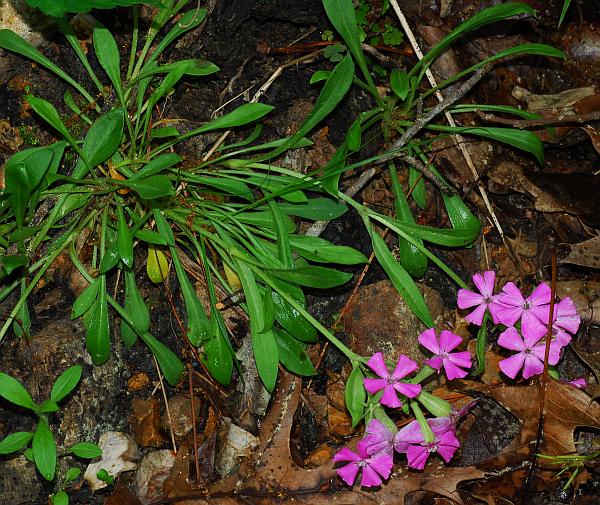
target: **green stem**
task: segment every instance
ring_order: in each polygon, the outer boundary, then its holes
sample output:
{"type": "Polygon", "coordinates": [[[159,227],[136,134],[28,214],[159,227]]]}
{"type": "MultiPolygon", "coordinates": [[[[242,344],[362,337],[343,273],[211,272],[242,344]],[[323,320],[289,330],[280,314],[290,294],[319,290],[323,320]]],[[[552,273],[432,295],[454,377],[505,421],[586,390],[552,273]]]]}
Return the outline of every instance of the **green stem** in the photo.
{"type": "Polygon", "coordinates": [[[139,30],[139,11],[137,5],[134,5],[132,9],[133,9],[133,24],[131,46],[130,51],[129,62],[127,71],[126,76],[126,80],[129,81],[132,75],[133,70],[135,62],[135,57],[137,50],[139,30]]]}
{"type": "Polygon", "coordinates": [[[436,439],[432,431],[417,402],[415,401],[410,401],[410,406],[421,428],[425,443],[431,443],[436,439]]]}

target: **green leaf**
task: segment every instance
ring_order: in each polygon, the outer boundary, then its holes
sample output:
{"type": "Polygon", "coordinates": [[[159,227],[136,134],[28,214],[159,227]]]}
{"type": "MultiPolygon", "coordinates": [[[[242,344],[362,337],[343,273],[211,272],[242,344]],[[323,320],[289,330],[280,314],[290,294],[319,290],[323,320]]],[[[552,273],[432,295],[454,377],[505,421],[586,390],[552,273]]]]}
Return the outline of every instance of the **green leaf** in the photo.
{"type": "MultiPolygon", "coordinates": [[[[93,98],[71,77],[60,68],[47,58],[28,42],[9,29],[2,29],[0,32],[0,47],[7,50],[14,52],[34,61],[55,74],[78,90],[89,102],[93,102],[93,98]]],[[[37,0],[40,2],[44,1],[50,5],[56,5],[55,0],[37,0]]],[[[76,3],[77,0],[70,0],[76,3]]],[[[36,0],[27,0],[31,2],[36,0]]],[[[61,17],[62,15],[56,17],[61,17]]]]}
{"type": "Polygon", "coordinates": [[[408,95],[410,91],[410,85],[408,73],[396,68],[392,70],[390,77],[390,85],[393,92],[397,95],[400,100],[404,101],[408,95]]]}
{"type": "Polygon", "coordinates": [[[120,253],[118,249],[118,244],[115,242],[108,247],[105,252],[100,263],[99,269],[99,273],[103,274],[111,270],[116,267],[121,257],[120,253]]]}
{"type": "Polygon", "coordinates": [[[467,33],[478,29],[486,25],[514,16],[524,14],[534,15],[534,10],[528,5],[524,3],[514,3],[510,2],[493,6],[480,11],[468,20],[462,23],[439,42],[432,48],[428,52],[409,72],[411,76],[427,68],[458,38],[467,33]]]}
{"type": "Polygon", "coordinates": [[[410,166],[409,169],[409,187],[412,189],[411,194],[412,198],[415,202],[421,209],[425,209],[427,203],[426,200],[426,194],[424,181],[422,175],[414,167],[410,166]]]}
{"type": "Polygon", "coordinates": [[[78,149],[76,142],[62,121],[55,107],[49,102],[41,98],[31,95],[27,95],[26,99],[27,101],[38,115],[59,132],[69,143],[76,151],[78,149]]]}
{"type": "Polygon", "coordinates": [[[241,260],[232,259],[237,274],[241,283],[246,300],[247,310],[250,320],[251,328],[253,333],[260,334],[269,330],[267,318],[265,316],[265,310],[262,297],[260,293],[253,273],[249,266],[241,260]]]}
{"type": "Polygon", "coordinates": [[[207,14],[207,10],[203,8],[199,9],[193,9],[183,14],[180,19],[176,21],[170,31],[165,36],[153,51],[146,64],[151,63],[156,60],[161,53],[177,38],[188,31],[198,26],[205,18],[207,14]]]}
{"type": "Polygon", "coordinates": [[[169,168],[183,160],[183,158],[177,154],[173,153],[169,153],[160,155],[152,160],[141,168],[141,169],[128,179],[129,182],[138,180],[158,174],[165,169],[169,168]]]}
{"type": "Polygon", "coordinates": [[[150,333],[146,333],[139,336],[150,349],[158,361],[160,368],[167,381],[171,386],[175,387],[179,381],[184,371],[184,366],[180,359],[167,347],[159,341],[150,333]]]}
{"type": "Polygon", "coordinates": [[[89,310],[95,301],[97,297],[98,293],[98,283],[95,279],[77,298],[73,304],[72,308],[71,319],[76,319],[80,317],[89,310]]]}
{"type": "Polygon", "coordinates": [[[211,62],[199,59],[185,59],[152,68],[147,68],[137,76],[137,77],[127,84],[128,87],[131,86],[141,80],[156,74],[164,73],[168,73],[174,70],[183,69],[183,75],[200,76],[209,75],[220,70],[216,65],[211,62]]]}
{"type": "Polygon", "coordinates": [[[81,378],[82,370],[81,365],[74,365],[65,370],[57,379],[52,388],[50,398],[55,402],[59,402],[67,396],[76,386],[81,378]]]}
{"type": "Polygon", "coordinates": [[[348,207],[329,198],[313,198],[303,203],[297,203],[279,202],[276,204],[280,211],[286,214],[300,217],[312,220],[322,220],[326,221],[335,219],[347,212],[348,207]]]}
{"type": "Polygon", "coordinates": [[[0,454],[4,455],[12,453],[20,450],[27,446],[33,437],[33,433],[29,432],[16,432],[5,437],[0,443],[0,454]]]}
{"type": "Polygon", "coordinates": [[[143,179],[132,181],[118,181],[119,184],[129,187],[139,194],[142,199],[150,200],[174,195],[175,191],[169,178],[163,175],[155,175],[143,179]]]}
{"type": "Polygon", "coordinates": [[[159,245],[167,245],[167,240],[158,233],[153,231],[143,229],[145,230],[138,230],[134,233],[136,238],[150,244],[159,245]]]}
{"type": "Polygon", "coordinates": [[[292,235],[290,238],[290,243],[293,250],[307,259],[312,261],[326,263],[335,263],[339,264],[350,265],[366,263],[368,260],[364,254],[352,247],[335,245],[328,241],[319,237],[315,237],[304,235],[292,235]]]}
{"type": "Polygon", "coordinates": [[[352,124],[348,130],[345,141],[350,151],[358,151],[361,146],[361,138],[362,134],[361,119],[357,118],[352,124]]]}
{"type": "Polygon", "coordinates": [[[415,224],[403,223],[391,218],[385,217],[378,220],[387,225],[389,224],[404,233],[410,236],[423,239],[425,241],[449,247],[458,247],[470,245],[476,239],[479,234],[480,228],[451,229],[430,227],[415,224]]]}
{"type": "Polygon", "coordinates": [[[25,168],[24,162],[20,163],[12,163],[9,161],[6,166],[5,175],[5,183],[8,194],[8,199],[15,217],[17,228],[19,230],[23,227],[27,208],[29,204],[29,198],[32,188],[30,184],[29,177],[25,168]]]}
{"type": "Polygon", "coordinates": [[[352,278],[352,274],[338,271],[330,268],[318,266],[309,265],[305,266],[301,266],[291,269],[265,269],[265,271],[277,278],[302,286],[325,289],[343,285],[352,278]]]}
{"type": "Polygon", "coordinates": [[[77,179],[81,179],[90,169],[104,162],[111,157],[121,143],[124,126],[124,110],[119,108],[110,111],[97,119],[90,128],[85,137],[81,150],[83,157],[78,160],[71,176],[77,179]]]}
{"type": "Polygon", "coordinates": [[[69,452],[80,458],[89,459],[97,458],[102,456],[102,451],[99,446],[93,443],[87,442],[79,442],[69,448],[69,452]]]}
{"type": "Polygon", "coordinates": [[[193,346],[198,347],[211,337],[211,329],[209,320],[202,304],[180,261],[178,253],[175,247],[171,246],[170,248],[173,264],[175,268],[180,287],[184,300],[188,322],[187,333],[188,339],[193,346]]]}
{"type": "MultiPolygon", "coordinates": [[[[30,337],[31,321],[28,306],[28,300],[26,299],[21,305],[15,316],[13,324],[13,331],[17,337],[21,337],[25,336],[28,340],[30,337]]],[[[21,292],[23,293],[27,287],[24,283],[24,279],[22,279],[21,292]]]]}
{"type": "Polygon", "coordinates": [[[439,397],[437,397],[426,391],[422,390],[417,399],[433,416],[438,417],[447,417],[451,415],[452,409],[451,405],[445,400],[439,397]]]}
{"type": "Polygon", "coordinates": [[[435,325],[426,303],[421,293],[413,280],[408,273],[394,257],[389,250],[385,242],[368,221],[366,223],[372,242],[374,251],[377,259],[387,274],[392,283],[414,314],[428,327],[432,327],[435,325]]]}
{"type": "Polygon", "coordinates": [[[571,3],[571,0],[564,0],[562,9],[558,23],[558,27],[560,28],[560,27],[563,22],[571,3]]]}
{"type": "Polygon", "coordinates": [[[364,414],[364,407],[366,400],[366,391],[363,384],[365,376],[362,371],[358,363],[354,363],[353,368],[346,382],[345,391],[345,399],[346,407],[351,415],[353,427],[357,426],[364,414]]]}
{"type": "Polygon", "coordinates": [[[285,368],[294,373],[301,376],[311,376],[317,373],[308,355],[305,350],[305,345],[301,343],[284,330],[274,330],[274,334],[276,339],[279,360],[285,368]]]}
{"type": "Polygon", "coordinates": [[[28,261],[27,256],[23,255],[7,255],[0,257],[0,281],[11,274],[12,272],[21,267],[27,265],[28,261]]]}
{"type": "Polygon", "coordinates": [[[226,176],[215,177],[198,175],[186,174],[185,179],[192,182],[206,186],[210,186],[224,192],[226,194],[240,197],[250,201],[253,200],[252,192],[246,183],[226,176]]]}
{"type": "MultiPolygon", "coordinates": [[[[237,214],[236,218],[241,222],[245,224],[249,224],[264,228],[270,231],[273,229],[272,217],[272,213],[268,211],[253,211],[251,212],[244,212],[237,214]]],[[[296,224],[288,216],[282,216],[281,223],[283,229],[287,234],[294,232],[296,228],[296,224]]]]}
{"type": "MultiPolygon", "coordinates": [[[[118,6],[130,6],[142,3],[140,0],[25,0],[32,7],[39,8],[44,14],[56,17],[61,17],[66,13],[75,13],[88,12],[94,9],[111,9],[118,6]]],[[[143,3],[150,4],[158,7],[162,7],[165,0],[161,1],[157,0],[143,0],[143,3]]]]}
{"type": "Polygon", "coordinates": [[[178,137],[180,133],[175,127],[170,126],[168,127],[160,127],[156,128],[156,127],[152,128],[150,134],[151,138],[156,139],[166,138],[173,137],[178,137]]]}
{"type": "Polygon", "coordinates": [[[259,375],[266,389],[271,393],[274,389],[278,373],[279,356],[278,355],[278,348],[273,329],[270,329],[265,332],[258,332],[252,331],[252,346],[259,375]]]}
{"type": "Polygon", "coordinates": [[[327,164],[323,171],[324,172],[321,178],[321,184],[324,189],[332,195],[337,195],[340,177],[343,171],[348,153],[348,147],[345,141],[338,148],[327,164]]]}
{"type": "Polygon", "coordinates": [[[317,332],[313,325],[301,314],[294,308],[282,297],[276,291],[272,291],[271,294],[273,300],[274,310],[274,317],[281,326],[297,339],[305,342],[312,343],[317,341],[317,332]]]}
{"type": "Polygon", "coordinates": [[[115,40],[109,30],[97,23],[93,32],[93,42],[94,48],[98,61],[106,73],[114,87],[116,93],[122,105],[125,106],[125,102],[124,98],[120,72],[120,54],[115,40]]]}
{"type": "Polygon", "coordinates": [[[135,342],[137,338],[137,334],[145,333],[149,331],[151,322],[149,311],[137,286],[135,273],[130,268],[124,269],[125,285],[125,301],[124,308],[133,323],[133,327],[131,332],[127,332],[126,328],[132,328],[124,321],[121,322],[121,335],[127,347],[131,347],[135,342]]]}
{"type": "Polygon", "coordinates": [[[46,400],[40,404],[36,409],[36,414],[44,414],[56,412],[59,410],[57,403],[51,400],[46,400]]]}
{"type": "Polygon", "coordinates": [[[71,482],[75,481],[80,475],[81,474],[81,470],[79,468],[75,467],[71,467],[66,472],[63,480],[63,484],[66,485],[71,482]]]}
{"type": "Polygon", "coordinates": [[[93,306],[90,320],[86,335],[86,347],[94,364],[99,366],[103,364],[109,359],[110,351],[110,335],[108,315],[108,308],[106,290],[106,282],[103,274],[100,278],[100,283],[98,297],[93,306]]]}
{"type": "Polygon", "coordinates": [[[54,479],[57,459],[56,446],[54,437],[47,424],[44,418],[39,418],[37,428],[32,441],[32,448],[34,460],[37,468],[40,473],[46,480],[51,481],[54,479]]]}
{"type": "Polygon", "coordinates": [[[8,401],[16,405],[35,411],[37,406],[26,389],[22,385],[21,383],[11,376],[0,371],[0,395],[8,401]]]}
{"type": "Polygon", "coordinates": [[[118,221],[117,236],[117,249],[121,260],[125,266],[131,268],[133,264],[133,242],[129,228],[124,216],[122,206],[117,206],[118,221]]]}
{"type": "Polygon", "coordinates": [[[310,81],[309,81],[311,85],[317,83],[321,81],[326,80],[330,77],[331,73],[331,71],[323,70],[317,70],[311,77],[310,81]]]}
{"type": "Polygon", "coordinates": [[[329,78],[326,82],[318,97],[312,110],[300,126],[298,130],[288,141],[269,153],[257,159],[267,159],[272,158],[293,147],[309,132],[326,117],[330,114],[344,97],[351,86],[354,73],[354,66],[350,55],[346,55],[334,68],[329,78]]]}
{"type": "Polygon", "coordinates": [[[486,311],[482,324],[479,329],[477,334],[476,343],[476,351],[477,365],[476,369],[471,372],[472,376],[477,376],[481,374],[485,371],[485,356],[487,341],[488,327],[488,323],[490,319],[489,311],[486,311]]]}
{"type": "Polygon", "coordinates": [[[168,223],[160,209],[156,208],[153,213],[156,223],[159,234],[167,241],[167,245],[171,246],[175,246],[175,241],[173,233],[168,223]]]}
{"type": "Polygon", "coordinates": [[[450,196],[443,194],[443,198],[450,221],[454,229],[459,230],[466,230],[478,235],[481,228],[481,222],[470,210],[459,195],[450,196]]]}
{"type": "Polygon", "coordinates": [[[233,370],[233,358],[229,347],[222,336],[218,336],[208,341],[204,346],[205,355],[203,362],[212,377],[213,377],[222,385],[227,386],[230,384],[233,370]]]}
{"type": "Polygon", "coordinates": [[[68,495],[65,490],[60,490],[55,494],[51,495],[51,497],[52,505],[69,505],[69,500],[68,495]]]}

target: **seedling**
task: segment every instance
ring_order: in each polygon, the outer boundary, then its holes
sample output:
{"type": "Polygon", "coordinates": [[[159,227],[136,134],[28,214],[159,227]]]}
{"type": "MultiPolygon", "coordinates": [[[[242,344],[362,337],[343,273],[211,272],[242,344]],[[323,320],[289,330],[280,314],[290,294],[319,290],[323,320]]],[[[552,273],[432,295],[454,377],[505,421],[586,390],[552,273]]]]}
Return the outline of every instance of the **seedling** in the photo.
{"type": "MultiPolygon", "coordinates": [[[[26,455],[35,465],[41,475],[48,481],[52,481],[55,476],[57,460],[57,448],[55,439],[50,427],[50,415],[59,410],[59,403],[65,399],[76,387],[81,377],[82,371],[81,366],[75,365],[64,371],[55,381],[51,391],[50,398],[39,404],[35,403],[29,393],[18,380],[7,374],[0,372],[0,396],[15,405],[25,408],[37,416],[38,420],[35,432],[17,432],[7,436],[0,443],[0,454],[9,454],[26,449],[26,455]]],[[[92,459],[101,456],[101,450],[97,445],[89,442],[81,442],[66,448],[61,455],[69,454],[86,459],[92,459]]],[[[70,472],[66,474],[70,479],[74,472],[70,472]]]]}

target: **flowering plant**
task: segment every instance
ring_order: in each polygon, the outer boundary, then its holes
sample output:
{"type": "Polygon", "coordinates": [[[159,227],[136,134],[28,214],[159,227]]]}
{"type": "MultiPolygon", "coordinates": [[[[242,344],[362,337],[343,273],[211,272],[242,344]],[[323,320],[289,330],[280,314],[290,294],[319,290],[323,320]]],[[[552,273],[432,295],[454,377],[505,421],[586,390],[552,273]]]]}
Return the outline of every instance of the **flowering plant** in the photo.
{"type": "MultiPolygon", "coordinates": [[[[472,362],[470,352],[456,349],[463,343],[463,338],[445,329],[438,334],[434,328],[429,328],[418,336],[419,343],[434,355],[419,368],[416,362],[404,355],[399,355],[393,370],[380,351],[363,363],[355,365],[346,386],[346,401],[355,425],[365,420],[365,435],[356,445],[356,451],[344,447],[332,458],[335,463],[344,463],[337,468],[338,475],[348,485],[353,485],[360,471],[362,487],[380,486],[392,474],[395,453],[405,455],[408,467],[423,470],[430,456],[437,453],[447,464],[460,446],[456,433],[458,421],[474,406],[475,400],[459,410],[453,410],[446,401],[432,395],[423,389],[421,384],[435,373],[444,373],[448,380],[463,378],[468,375],[472,362]],[[401,409],[406,414],[412,411],[415,419],[399,429],[383,408],[401,409]],[[435,417],[425,418],[421,406],[435,417]]],[[[507,282],[499,293],[495,293],[495,271],[474,274],[472,279],[478,293],[464,288],[459,290],[457,304],[460,309],[473,309],[464,317],[467,321],[486,330],[485,324],[489,317],[497,325],[505,326],[496,343],[501,347],[515,353],[499,362],[500,370],[512,380],[520,373],[525,380],[543,372],[546,349],[545,337],[550,316],[551,288],[542,282],[526,298],[513,282],[507,282]]],[[[552,311],[552,331],[547,364],[556,365],[561,357],[562,351],[579,328],[580,320],[573,301],[567,297],[555,304],[552,311]]],[[[574,387],[585,387],[585,381],[580,379],[571,382],[574,387]]]]}

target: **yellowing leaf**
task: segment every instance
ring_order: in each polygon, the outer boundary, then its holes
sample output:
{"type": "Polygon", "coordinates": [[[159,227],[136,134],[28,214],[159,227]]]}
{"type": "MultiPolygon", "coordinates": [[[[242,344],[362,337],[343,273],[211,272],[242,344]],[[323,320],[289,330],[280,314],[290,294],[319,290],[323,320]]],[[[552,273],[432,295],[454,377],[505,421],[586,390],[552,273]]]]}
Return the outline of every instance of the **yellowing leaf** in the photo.
{"type": "Polygon", "coordinates": [[[148,276],[153,283],[160,283],[167,277],[169,266],[167,257],[162,249],[152,244],[148,244],[147,272],[148,276]]]}
{"type": "Polygon", "coordinates": [[[224,267],[224,272],[228,282],[231,288],[235,291],[242,289],[242,286],[239,278],[236,272],[229,267],[227,263],[223,263],[224,267]]]}

